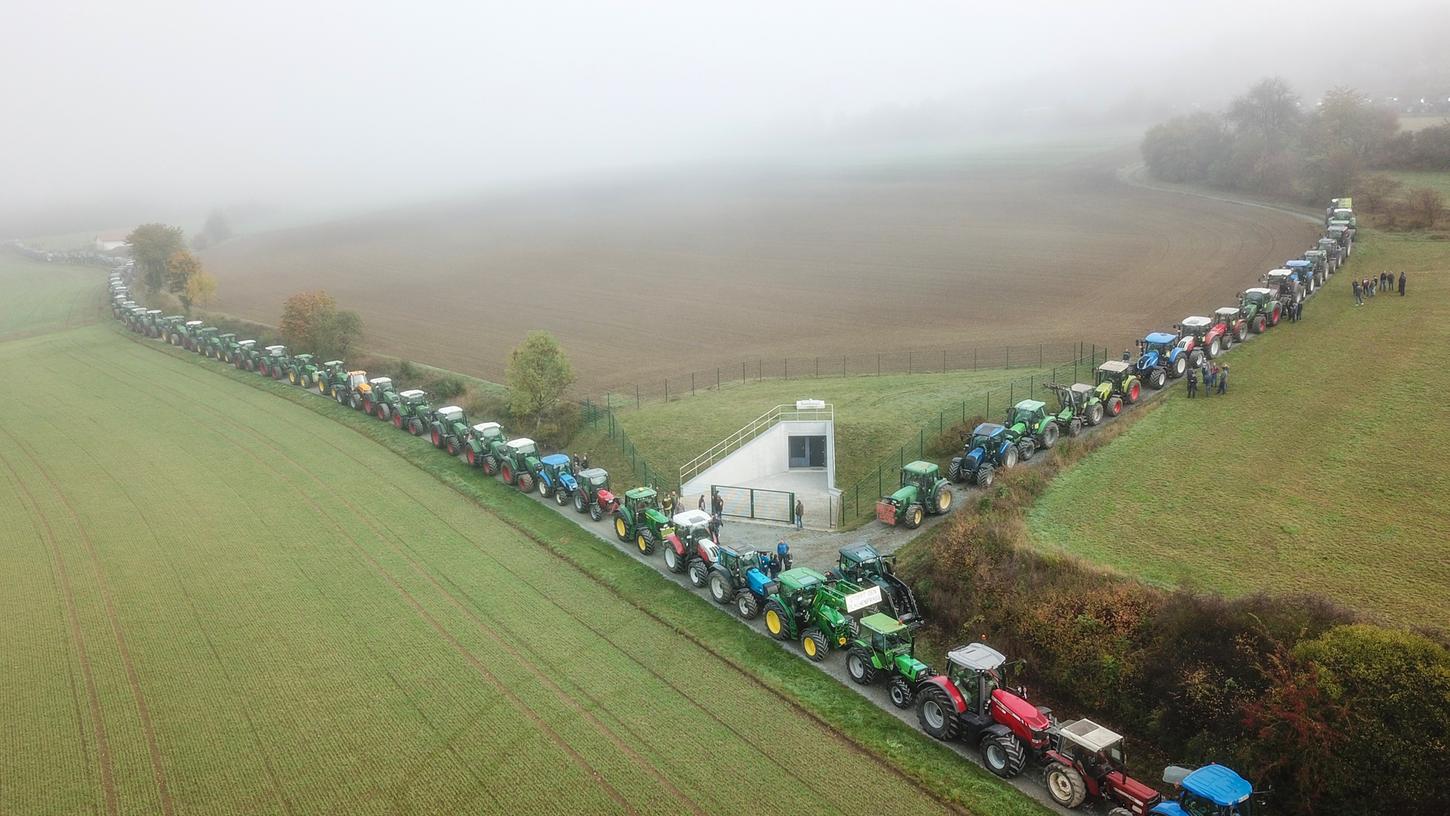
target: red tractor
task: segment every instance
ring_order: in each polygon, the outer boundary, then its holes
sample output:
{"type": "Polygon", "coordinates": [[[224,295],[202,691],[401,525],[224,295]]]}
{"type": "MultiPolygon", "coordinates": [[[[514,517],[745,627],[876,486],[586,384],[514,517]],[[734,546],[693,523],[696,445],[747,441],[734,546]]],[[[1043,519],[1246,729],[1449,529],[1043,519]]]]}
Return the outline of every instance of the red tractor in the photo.
{"type": "Polygon", "coordinates": [[[948,652],[948,671],[946,675],[934,675],[920,682],[916,712],[921,728],[930,736],[945,741],[961,738],[980,750],[984,765],[995,774],[1010,779],[1022,772],[1029,756],[1041,757],[1051,744],[1054,721],[1049,710],[1040,709],[1027,701],[1025,689],[1007,690],[1002,669],[1006,661],[1001,653],[982,643],[973,643],[948,652]]]}
{"type": "Polygon", "coordinates": [[[1214,359],[1232,343],[1232,339],[1227,337],[1227,324],[1215,318],[1200,316],[1191,316],[1184,319],[1179,325],[1180,330],[1194,342],[1184,350],[1188,351],[1199,350],[1210,359],[1214,359]]]}
{"type": "Polygon", "coordinates": [[[1110,807],[1106,816],[1144,816],[1163,799],[1155,789],[1127,775],[1122,745],[1123,737],[1089,720],[1084,719],[1061,724],[1054,732],[1055,744],[1045,752],[1047,764],[1045,779],[1048,795],[1058,804],[1067,808],[1077,808],[1087,800],[1100,801],[1110,807]]]}
{"type": "Polygon", "coordinates": [[[1249,323],[1241,307],[1221,307],[1215,310],[1215,318],[1226,325],[1225,341],[1227,349],[1228,344],[1244,342],[1247,338],[1250,330],[1249,323]]]}

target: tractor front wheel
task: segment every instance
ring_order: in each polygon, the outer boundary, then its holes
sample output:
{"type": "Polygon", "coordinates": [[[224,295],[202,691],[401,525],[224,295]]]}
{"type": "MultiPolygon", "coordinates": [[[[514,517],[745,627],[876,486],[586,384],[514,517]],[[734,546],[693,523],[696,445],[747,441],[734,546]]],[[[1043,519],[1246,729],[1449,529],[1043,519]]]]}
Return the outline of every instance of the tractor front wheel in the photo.
{"type": "Polygon", "coordinates": [[[554,486],[541,478],[538,483],[538,487],[540,495],[546,498],[552,497],[555,491],[554,486]]]}
{"type": "Polygon", "coordinates": [[[496,474],[499,469],[499,464],[497,458],[491,454],[485,454],[482,461],[482,468],[485,474],[491,476],[496,474]]]}
{"type": "Polygon", "coordinates": [[[1248,327],[1247,323],[1242,321],[1237,325],[1236,334],[1236,342],[1243,342],[1247,339],[1248,333],[1248,327]]]}
{"type": "Polygon", "coordinates": [[[692,585],[697,589],[703,588],[707,585],[709,575],[708,570],[704,562],[699,560],[694,560],[690,562],[688,569],[688,576],[692,585]]]}
{"type": "Polygon", "coordinates": [[[1078,771],[1059,762],[1055,762],[1047,769],[1045,782],[1048,793],[1057,804],[1068,809],[1075,809],[1083,803],[1086,797],[1086,788],[1082,776],[1078,771]]]}
{"type": "Polygon", "coordinates": [[[814,662],[820,662],[824,660],[829,651],[829,645],[824,635],[818,629],[810,629],[804,633],[801,639],[802,650],[808,658],[814,662]]]}
{"type": "Polygon", "coordinates": [[[521,472],[517,474],[516,485],[519,491],[526,494],[532,492],[535,486],[535,480],[532,474],[527,472],[521,472]]]}
{"type": "Polygon", "coordinates": [[[452,437],[448,437],[446,441],[446,449],[449,456],[456,457],[458,454],[458,450],[455,441],[452,437]]]}
{"type": "Polygon", "coordinates": [[[935,685],[929,685],[919,699],[917,706],[918,721],[921,729],[933,738],[944,741],[950,741],[956,738],[960,729],[960,722],[954,705],[945,691],[935,685]]]}
{"type": "Polygon", "coordinates": [[[1255,317],[1253,324],[1252,331],[1255,333],[1263,333],[1266,328],[1266,320],[1261,314],[1255,317]]]}
{"type": "Polygon", "coordinates": [[[392,421],[396,429],[403,429],[403,418],[401,414],[393,414],[392,421]]]}
{"type": "Polygon", "coordinates": [[[759,615],[760,609],[759,602],[756,596],[750,591],[744,591],[739,593],[736,600],[738,613],[743,618],[750,621],[759,615]]]}
{"type": "Polygon", "coordinates": [[[673,544],[668,544],[664,549],[663,555],[665,564],[668,570],[673,573],[683,573],[686,567],[684,557],[675,550],[673,544]]]}
{"type": "MultiPolygon", "coordinates": [[[[642,527],[638,532],[636,536],[636,545],[642,556],[651,556],[655,551],[657,542],[653,531],[647,527],[642,527]]],[[[524,478],[521,474],[520,481],[524,478]]]]}
{"type": "Polygon", "coordinates": [[[924,519],[924,510],[920,504],[912,504],[906,509],[903,522],[907,529],[916,529],[920,526],[924,519]]]}
{"type": "Polygon", "coordinates": [[[408,419],[408,428],[411,435],[416,436],[421,436],[423,432],[424,428],[421,420],[416,417],[413,417],[408,419]]]}
{"type": "Polygon", "coordinates": [[[378,419],[385,421],[389,419],[391,412],[390,407],[385,403],[378,403],[376,406],[376,415],[378,419]]]}
{"type": "Polygon", "coordinates": [[[1003,778],[1012,778],[1020,774],[1026,764],[1026,754],[1019,739],[1011,734],[986,736],[981,743],[981,752],[983,763],[989,771],[1003,778]]]}
{"type": "Polygon", "coordinates": [[[904,678],[898,675],[892,678],[888,692],[892,704],[899,709],[905,710],[910,708],[914,701],[914,691],[912,685],[904,678]]]}
{"type": "Polygon", "coordinates": [[[433,429],[431,433],[431,442],[435,448],[442,448],[442,438],[440,433],[437,429],[433,429]]]}
{"type": "Polygon", "coordinates": [[[1107,416],[1115,418],[1121,414],[1123,409],[1123,400],[1114,394],[1107,402],[1106,411],[1107,416]]]}
{"type": "MultiPolygon", "coordinates": [[[[730,603],[734,600],[735,590],[731,577],[721,571],[717,570],[711,572],[708,579],[709,588],[712,599],[717,603],[723,605],[730,603]]],[[[769,620],[766,625],[769,626],[769,620]]]]}
{"type": "Polygon", "coordinates": [[[334,389],[333,396],[338,405],[345,405],[346,403],[344,395],[342,392],[334,389]]]}
{"type": "Polygon", "coordinates": [[[1222,351],[1222,345],[1219,338],[1215,338],[1213,342],[1209,346],[1207,350],[1207,355],[1209,359],[1216,359],[1222,351]]]}
{"type": "Polygon", "coordinates": [[[1181,378],[1186,372],[1188,366],[1188,362],[1185,357],[1180,356],[1172,363],[1173,378],[1181,378]]]}
{"type": "Polygon", "coordinates": [[[588,507],[585,502],[582,490],[575,491],[573,498],[573,502],[574,508],[577,513],[582,514],[588,511],[588,507]]]}
{"type": "Polygon", "coordinates": [[[510,485],[514,484],[514,472],[510,464],[506,462],[501,464],[500,469],[500,476],[503,482],[510,485]]]}
{"type": "Polygon", "coordinates": [[[1161,390],[1166,384],[1167,377],[1165,371],[1161,368],[1155,368],[1148,376],[1148,385],[1155,390],[1161,390]]]}
{"type": "Polygon", "coordinates": [[[1077,437],[1081,433],[1082,423],[1079,419],[1075,418],[1069,422],[1068,429],[1068,436],[1071,438],[1077,437]]]}
{"type": "Polygon", "coordinates": [[[978,487],[985,488],[990,487],[994,479],[994,470],[992,465],[984,462],[978,469],[975,475],[975,482],[978,487]]]}
{"type": "Polygon", "coordinates": [[[1201,368],[1204,363],[1204,355],[1203,351],[1195,349],[1190,356],[1189,364],[1192,368],[1197,369],[1201,368]]]}
{"type": "Polygon", "coordinates": [[[784,608],[777,601],[767,601],[764,610],[764,623],[768,633],[777,640],[785,640],[789,638],[786,622],[787,618],[784,608]]]}
{"type": "Polygon", "coordinates": [[[852,650],[848,655],[846,664],[849,676],[856,683],[860,685],[870,685],[876,680],[877,670],[868,652],[860,648],[852,650]]]}
{"type": "Polygon", "coordinates": [[[466,449],[465,458],[470,467],[476,467],[480,464],[476,453],[471,446],[470,448],[466,449]]]}

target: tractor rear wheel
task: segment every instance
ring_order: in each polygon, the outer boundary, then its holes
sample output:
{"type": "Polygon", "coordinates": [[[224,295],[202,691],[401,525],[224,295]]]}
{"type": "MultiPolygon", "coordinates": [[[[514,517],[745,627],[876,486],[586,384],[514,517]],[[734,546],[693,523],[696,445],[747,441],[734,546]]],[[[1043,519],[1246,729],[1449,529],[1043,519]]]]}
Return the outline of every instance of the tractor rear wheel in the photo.
{"type": "Polygon", "coordinates": [[[1134,404],[1141,398],[1141,383],[1137,381],[1133,381],[1127,390],[1126,398],[1127,404],[1134,404]]]}
{"type": "Polygon", "coordinates": [[[563,490],[557,489],[553,491],[553,495],[556,505],[562,507],[569,503],[569,496],[567,492],[563,490]]]}
{"type": "Polygon", "coordinates": [[[478,456],[471,446],[465,453],[465,458],[468,464],[472,467],[477,467],[479,463],[478,456]]]}
{"type": "Polygon", "coordinates": [[[1190,355],[1189,364],[1192,368],[1196,369],[1201,368],[1204,363],[1204,354],[1202,350],[1195,349],[1190,355]]]}
{"type": "Polygon", "coordinates": [[[1104,419],[1104,407],[1102,403],[1098,402],[1089,406],[1087,417],[1087,424],[1091,426],[1096,426],[1104,419]]]}
{"type": "Polygon", "coordinates": [[[903,677],[897,675],[892,678],[888,692],[890,700],[895,707],[902,710],[910,708],[913,704],[915,695],[912,685],[903,677]]]}
{"type": "Polygon", "coordinates": [[[1082,776],[1078,771],[1059,762],[1053,762],[1046,773],[1046,787],[1050,796],[1058,805],[1070,809],[1074,809],[1080,806],[1086,798],[1086,788],[1082,776]]]}
{"type": "Polygon", "coordinates": [[[596,522],[602,519],[603,515],[603,510],[597,502],[591,503],[588,511],[591,519],[596,522]]]}
{"type": "Polygon", "coordinates": [[[664,561],[667,568],[670,572],[679,574],[684,572],[686,567],[685,557],[678,553],[672,544],[667,544],[663,552],[664,561]]]}
{"type": "Polygon", "coordinates": [[[1236,327],[1236,342],[1242,342],[1246,340],[1248,335],[1248,324],[1242,320],[1236,327]]]}
{"type": "Polygon", "coordinates": [[[1119,397],[1115,395],[1109,398],[1106,407],[1106,412],[1107,416],[1115,418],[1121,414],[1123,409],[1123,400],[1119,397]]]}
{"type": "Polygon", "coordinates": [[[1148,376],[1148,385],[1155,390],[1160,390],[1165,386],[1167,378],[1165,371],[1161,368],[1156,368],[1148,376]]]}
{"type": "Polygon", "coordinates": [[[1043,430],[1041,436],[1041,446],[1045,449],[1051,449],[1055,444],[1059,436],[1058,427],[1054,424],[1048,424],[1043,430]]]}
{"type": "Polygon", "coordinates": [[[485,474],[490,476],[494,475],[498,472],[499,464],[496,457],[491,454],[485,454],[482,461],[482,468],[485,474]]]}
{"type": "Polygon", "coordinates": [[[944,483],[938,483],[934,488],[930,497],[931,501],[929,506],[933,515],[938,515],[943,514],[949,511],[952,505],[954,499],[954,495],[951,489],[944,483]]]}
{"type": "MultiPolygon", "coordinates": [[[[431,431],[431,442],[435,448],[441,448],[442,444],[442,438],[440,433],[436,428],[431,431]]],[[[505,481],[508,481],[507,477],[505,481]]]]}
{"type": "Polygon", "coordinates": [[[1222,349],[1222,345],[1219,338],[1215,338],[1209,346],[1207,350],[1207,355],[1209,359],[1214,359],[1218,357],[1222,349]]]}
{"type": "Polygon", "coordinates": [[[959,483],[963,480],[963,476],[961,468],[962,461],[961,457],[954,457],[951,461],[948,470],[947,476],[948,480],[954,483],[959,483]]]}
{"type": "MultiPolygon", "coordinates": [[[[642,555],[647,556],[652,555],[655,551],[657,543],[653,531],[647,527],[641,527],[637,533],[635,542],[637,547],[642,555]]],[[[520,481],[524,478],[521,474],[520,481]]]]}
{"type": "Polygon", "coordinates": [[[446,438],[446,448],[449,456],[457,456],[458,452],[454,439],[451,437],[446,438]]]}
{"type": "Polygon", "coordinates": [[[753,592],[747,591],[743,591],[738,594],[736,601],[737,609],[740,616],[747,620],[751,620],[755,618],[759,615],[760,609],[759,601],[753,592]]]}
{"type": "Polygon", "coordinates": [[[764,623],[768,633],[777,640],[785,640],[789,638],[789,633],[787,629],[787,615],[783,607],[777,602],[772,600],[767,602],[764,608],[764,623]]]}
{"type": "Polygon", "coordinates": [[[870,653],[863,649],[853,649],[848,655],[846,664],[849,676],[856,683],[860,685],[871,685],[877,678],[877,670],[872,661],[870,653]]]}
{"type": "Polygon", "coordinates": [[[504,483],[510,485],[514,484],[514,473],[509,463],[505,462],[500,464],[500,477],[504,483]]]}
{"type": "Polygon", "coordinates": [[[1075,418],[1069,422],[1068,431],[1068,435],[1070,438],[1078,436],[1081,432],[1082,427],[1082,423],[1079,419],[1075,418]]]}
{"type": "Polygon", "coordinates": [[[1185,375],[1188,366],[1188,362],[1185,357],[1181,356],[1172,362],[1172,374],[1174,378],[1179,378],[1185,375]]]}
{"type": "Polygon", "coordinates": [[[527,494],[533,491],[535,487],[535,477],[527,471],[518,472],[516,479],[516,485],[520,492],[527,494]]]}
{"type": "Polygon", "coordinates": [[[1268,317],[1268,325],[1271,327],[1275,326],[1279,323],[1282,316],[1282,310],[1280,304],[1275,303],[1268,317]]]}
{"type": "Polygon", "coordinates": [[[416,417],[411,417],[408,421],[408,428],[411,435],[416,436],[421,436],[423,432],[424,428],[421,420],[416,417]]]}
{"type": "Polygon", "coordinates": [[[813,628],[806,631],[801,638],[802,649],[806,656],[814,662],[820,662],[824,660],[829,651],[829,645],[825,637],[819,630],[813,628]]]}
{"type": "Polygon", "coordinates": [[[614,527],[615,533],[619,541],[624,542],[629,541],[629,527],[625,518],[621,515],[616,515],[614,519],[614,527]]]}
{"type": "Polygon", "coordinates": [[[403,425],[403,416],[400,414],[394,414],[392,420],[392,421],[396,429],[402,429],[403,425]]]}
{"type": "MultiPolygon", "coordinates": [[[[732,578],[723,571],[717,569],[710,572],[708,579],[708,584],[711,596],[716,603],[723,605],[733,602],[735,595],[735,589],[732,578]]],[[[767,607],[767,614],[770,608],[767,607]]]]}
{"type": "Polygon", "coordinates": [[[552,497],[554,492],[554,486],[545,480],[540,479],[538,483],[538,487],[540,495],[546,498],[552,497]]]}
{"type": "Polygon", "coordinates": [[[1011,778],[1020,774],[1026,764],[1026,754],[1019,739],[1010,733],[1005,735],[991,735],[984,738],[980,746],[983,763],[989,771],[1003,778],[1011,778]]]}
{"type": "Polygon", "coordinates": [[[1019,460],[1019,452],[1017,446],[1009,446],[1006,451],[1002,456],[1001,469],[1008,470],[1015,466],[1019,460]]]}
{"type": "Polygon", "coordinates": [[[916,529],[920,526],[924,519],[924,510],[920,504],[912,504],[906,510],[904,516],[904,525],[909,529],[916,529]]]}
{"type": "Polygon", "coordinates": [[[688,570],[688,575],[691,583],[696,589],[705,587],[708,582],[709,572],[704,562],[699,560],[692,560],[689,565],[688,570]]]}
{"type": "Polygon", "coordinates": [[[918,700],[917,707],[918,720],[921,729],[933,738],[944,741],[950,741],[956,738],[960,730],[960,722],[954,705],[945,691],[934,685],[928,685],[918,700]]]}
{"type": "Polygon", "coordinates": [[[573,504],[576,512],[582,514],[588,511],[588,507],[585,503],[582,490],[576,490],[573,497],[573,504]]]}
{"type": "Polygon", "coordinates": [[[985,488],[990,487],[994,479],[994,470],[992,465],[988,463],[984,463],[979,466],[974,479],[975,483],[978,487],[985,488]]]}

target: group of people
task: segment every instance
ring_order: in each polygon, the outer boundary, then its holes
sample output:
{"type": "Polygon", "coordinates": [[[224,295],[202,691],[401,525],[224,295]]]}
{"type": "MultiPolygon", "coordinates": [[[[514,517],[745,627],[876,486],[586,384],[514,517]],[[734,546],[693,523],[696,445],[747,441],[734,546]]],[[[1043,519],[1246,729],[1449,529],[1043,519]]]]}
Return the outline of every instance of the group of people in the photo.
{"type": "MultiPolygon", "coordinates": [[[[1394,273],[1383,271],[1375,278],[1368,278],[1352,281],[1352,290],[1357,306],[1363,306],[1366,299],[1374,297],[1378,293],[1387,293],[1396,288],[1396,279],[1394,273]]],[[[1406,289],[1406,275],[1402,270],[1398,277],[1397,286],[1399,295],[1404,297],[1406,289]]]]}
{"type": "Polygon", "coordinates": [[[1190,369],[1187,373],[1186,381],[1188,398],[1197,397],[1199,377],[1203,379],[1205,397],[1211,395],[1216,388],[1218,394],[1223,395],[1227,393],[1227,385],[1229,374],[1229,366],[1225,364],[1221,366],[1206,360],[1197,371],[1190,369]]]}
{"type": "Polygon", "coordinates": [[[584,470],[589,468],[589,457],[587,452],[582,455],[576,454],[573,455],[573,473],[578,474],[584,470]]]}
{"type": "MultiPolygon", "coordinates": [[[[709,507],[707,511],[707,494],[702,493],[698,499],[698,510],[710,512],[711,517],[710,525],[712,534],[718,539],[718,529],[723,525],[724,497],[716,490],[712,490],[709,496],[709,507]]],[[[662,499],[662,507],[667,515],[672,515],[682,509],[681,500],[673,490],[662,499]]],[[[803,502],[797,496],[792,511],[793,523],[797,530],[803,530],[804,507],[803,502]]]]}

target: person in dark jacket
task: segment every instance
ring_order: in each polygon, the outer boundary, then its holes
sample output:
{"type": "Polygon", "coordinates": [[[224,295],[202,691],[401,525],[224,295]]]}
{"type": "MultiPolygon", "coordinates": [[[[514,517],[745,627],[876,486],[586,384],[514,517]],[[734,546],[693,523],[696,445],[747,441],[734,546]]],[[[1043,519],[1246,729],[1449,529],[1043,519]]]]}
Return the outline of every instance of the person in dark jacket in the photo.
{"type": "Polygon", "coordinates": [[[1364,302],[1363,297],[1363,292],[1359,280],[1352,280],[1352,290],[1356,306],[1362,306],[1364,302]]]}
{"type": "Polygon", "coordinates": [[[1187,383],[1187,398],[1195,398],[1197,391],[1197,374],[1195,370],[1190,369],[1187,374],[1186,385],[1187,383]]]}
{"type": "Polygon", "coordinates": [[[1226,394],[1227,383],[1229,370],[1229,366],[1225,364],[1220,371],[1218,379],[1217,393],[1221,395],[1226,394]]]}
{"type": "Polygon", "coordinates": [[[1405,296],[1406,282],[1406,277],[1403,271],[1399,274],[1398,283],[1398,292],[1401,297],[1405,296]]]}

